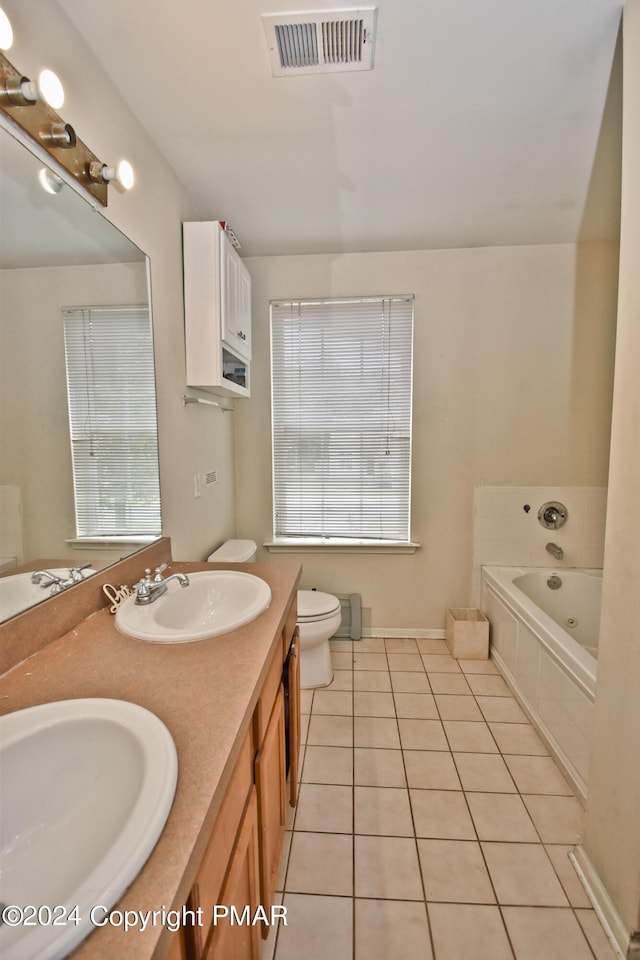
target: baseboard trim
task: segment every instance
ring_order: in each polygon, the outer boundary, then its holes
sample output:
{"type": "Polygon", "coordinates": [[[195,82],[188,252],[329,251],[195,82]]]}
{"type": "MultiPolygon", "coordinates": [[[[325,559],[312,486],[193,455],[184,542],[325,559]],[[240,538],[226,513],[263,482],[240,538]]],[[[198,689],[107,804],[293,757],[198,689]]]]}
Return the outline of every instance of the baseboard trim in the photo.
{"type": "Polygon", "coordinates": [[[384,627],[371,627],[362,629],[362,638],[378,638],[401,639],[405,638],[414,639],[445,639],[445,629],[398,628],[384,627]]]}
{"type": "Polygon", "coordinates": [[[635,960],[640,957],[637,947],[631,943],[630,932],[626,928],[588,855],[582,845],[577,845],[569,856],[581,880],[595,911],[617,957],[621,960],[635,960]]]}

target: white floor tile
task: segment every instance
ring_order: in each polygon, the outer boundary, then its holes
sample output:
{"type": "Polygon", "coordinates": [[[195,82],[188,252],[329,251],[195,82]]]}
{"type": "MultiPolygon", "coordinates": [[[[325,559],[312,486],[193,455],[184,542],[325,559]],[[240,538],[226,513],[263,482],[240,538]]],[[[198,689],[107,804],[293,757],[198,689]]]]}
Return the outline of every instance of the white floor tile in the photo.
{"type": "Polygon", "coordinates": [[[463,960],[613,960],[613,953],[567,854],[580,835],[583,811],[546,748],[522,712],[492,661],[453,660],[443,640],[375,639],[359,642],[331,640],[335,680],[328,689],[303,691],[302,704],[308,731],[297,811],[291,819],[278,880],[288,912],[287,923],[272,932],[262,951],[265,960],[463,960]]]}

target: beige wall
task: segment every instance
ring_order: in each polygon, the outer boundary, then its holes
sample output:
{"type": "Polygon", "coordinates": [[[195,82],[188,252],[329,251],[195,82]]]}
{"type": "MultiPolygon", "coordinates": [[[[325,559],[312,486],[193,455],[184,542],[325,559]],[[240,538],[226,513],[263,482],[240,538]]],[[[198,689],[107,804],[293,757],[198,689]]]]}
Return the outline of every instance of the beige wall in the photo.
{"type": "Polygon", "coordinates": [[[366,626],[375,628],[438,629],[443,627],[445,607],[470,603],[473,490],[476,483],[546,485],[606,485],[616,298],[617,248],[611,244],[575,246],[568,245],[324,256],[250,258],[246,261],[253,280],[254,353],[252,399],[236,405],[236,462],[239,535],[263,541],[271,537],[269,371],[269,298],[415,293],[413,536],[423,547],[413,556],[303,554],[304,585],[340,593],[361,592],[366,626]]]}
{"type": "MultiPolygon", "coordinates": [[[[595,728],[584,849],[599,878],[604,885],[627,933],[640,930],[640,591],[640,270],[640,85],[640,0],[627,0],[624,16],[623,178],[618,333],[603,596],[595,728]]],[[[640,945],[636,939],[634,957],[640,954],[640,945]]]]}
{"type": "MultiPolygon", "coordinates": [[[[375,624],[439,628],[446,605],[466,603],[470,583],[472,494],[475,483],[600,485],[606,483],[611,359],[615,305],[616,251],[610,246],[514,248],[314,257],[256,259],[248,263],[254,279],[256,357],[251,401],[238,401],[236,415],[223,415],[213,408],[183,408],[184,370],[180,221],[199,215],[190,198],[56,5],[48,0],[2,0],[17,34],[10,60],[30,76],[45,62],[64,78],[68,98],[62,115],[98,155],[111,162],[124,154],[135,164],[139,182],[129,196],[111,190],[106,216],[150,256],[157,368],[164,531],[173,537],[174,556],[196,559],[235,530],[233,422],[237,423],[238,534],[264,540],[271,534],[268,354],[268,300],[273,297],[412,292],[416,294],[414,535],[424,546],[414,557],[304,557],[306,585],[361,592],[375,624]],[[221,481],[208,496],[193,500],[193,474],[216,467],[221,481]]],[[[585,847],[629,930],[639,925],[640,879],[640,765],[638,758],[640,650],[639,635],[640,423],[640,282],[637,269],[640,235],[640,0],[628,0],[625,17],[625,102],[623,236],[617,381],[612,451],[601,658],[593,768],[585,847]]]]}
{"type": "Polygon", "coordinates": [[[62,310],[63,306],[144,303],[147,299],[146,263],[3,270],[0,274],[0,332],[2,343],[0,354],[0,381],[2,385],[3,401],[0,407],[0,433],[2,437],[2,461],[0,467],[0,482],[18,485],[22,493],[24,561],[39,558],[68,558],[79,564],[91,560],[96,568],[119,558],[123,551],[97,551],[94,546],[89,554],[80,556],[64,542],[76,535],[70,448],[62,310]]]}
{"type": "Polygon", "coordinates": [[[182,396],[185,388],[181,250],[181,221],[200,215],[159,150],[153,145],[69,21],[51,0],[3,0],[3,8],[13,23],[15,39],[8,58],[22,72],[33,77],[44,64],[57,72],[65,84],[66,102],[60,113],[96,154],[110,164],[125,155],[133,164],[137,174],[137,185],[128,195],[111,188],[105,215],[150,257],[158,399],[160,456],[164,532],[172,537],[174,556],[183,560],[204,558],[209,547],[235,534],[235,505],[233,487],[233,417],[210,407],[183,407],[182,396]],[[219,483],[197,501],[193,495],[193,474],[214,468],[218,469],[219,483]]]}

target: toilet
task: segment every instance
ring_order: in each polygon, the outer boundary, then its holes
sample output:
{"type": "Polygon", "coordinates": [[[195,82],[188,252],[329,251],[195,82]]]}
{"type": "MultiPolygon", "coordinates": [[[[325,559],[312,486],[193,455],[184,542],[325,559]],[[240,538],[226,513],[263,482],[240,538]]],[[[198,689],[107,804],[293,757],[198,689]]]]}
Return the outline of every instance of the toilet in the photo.
{"type": "Polygon", "coordinates": [[[326,686],[332,682],[333,674],[329,644],[329,639],[334,635],[341,623],[341,608],[339,599],[331,594],[313,590],[299,590],[297,594],[298,616],[298,625],[300,637],[301,656],[300,669],[300,686],[304,689],[326,686]]]}
{"type": "MultiPolygon", "coordinates": [[[[341,623],[341,608],[339,599],[333,595],[314,590],[299,590],[297,594],[298,623],[301,653],[300,664],[300,684],[302,689],[307,689],[329,685],[332,681],[333,677],[329,644],[329,639],[334,635],[341,623]]],[[[250,540],[228,540],[206,558],[211,562],[237,563],[254,561],[257,549],[255,542],[250,540]]]]}
{"type": "Polygon", "coordinates": [[[257,545],[253,540],[233,539],[225,542],[206,559],[210,562],[233,563],[250,562],[254,562],[257,550],[257,545]]]}

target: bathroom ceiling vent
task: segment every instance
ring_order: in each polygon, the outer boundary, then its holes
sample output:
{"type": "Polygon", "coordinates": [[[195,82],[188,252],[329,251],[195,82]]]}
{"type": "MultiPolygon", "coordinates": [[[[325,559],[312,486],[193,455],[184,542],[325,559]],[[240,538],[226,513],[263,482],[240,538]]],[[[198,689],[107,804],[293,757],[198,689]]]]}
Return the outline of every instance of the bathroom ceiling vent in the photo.
{"type": "Polygon", "coordinates": [[[271,63],[273,75],[277,77],[307,74],[368,70],[372,69],[376,16],[376,7],[294,14],[266,14],[262,17],[271,63]]]}

